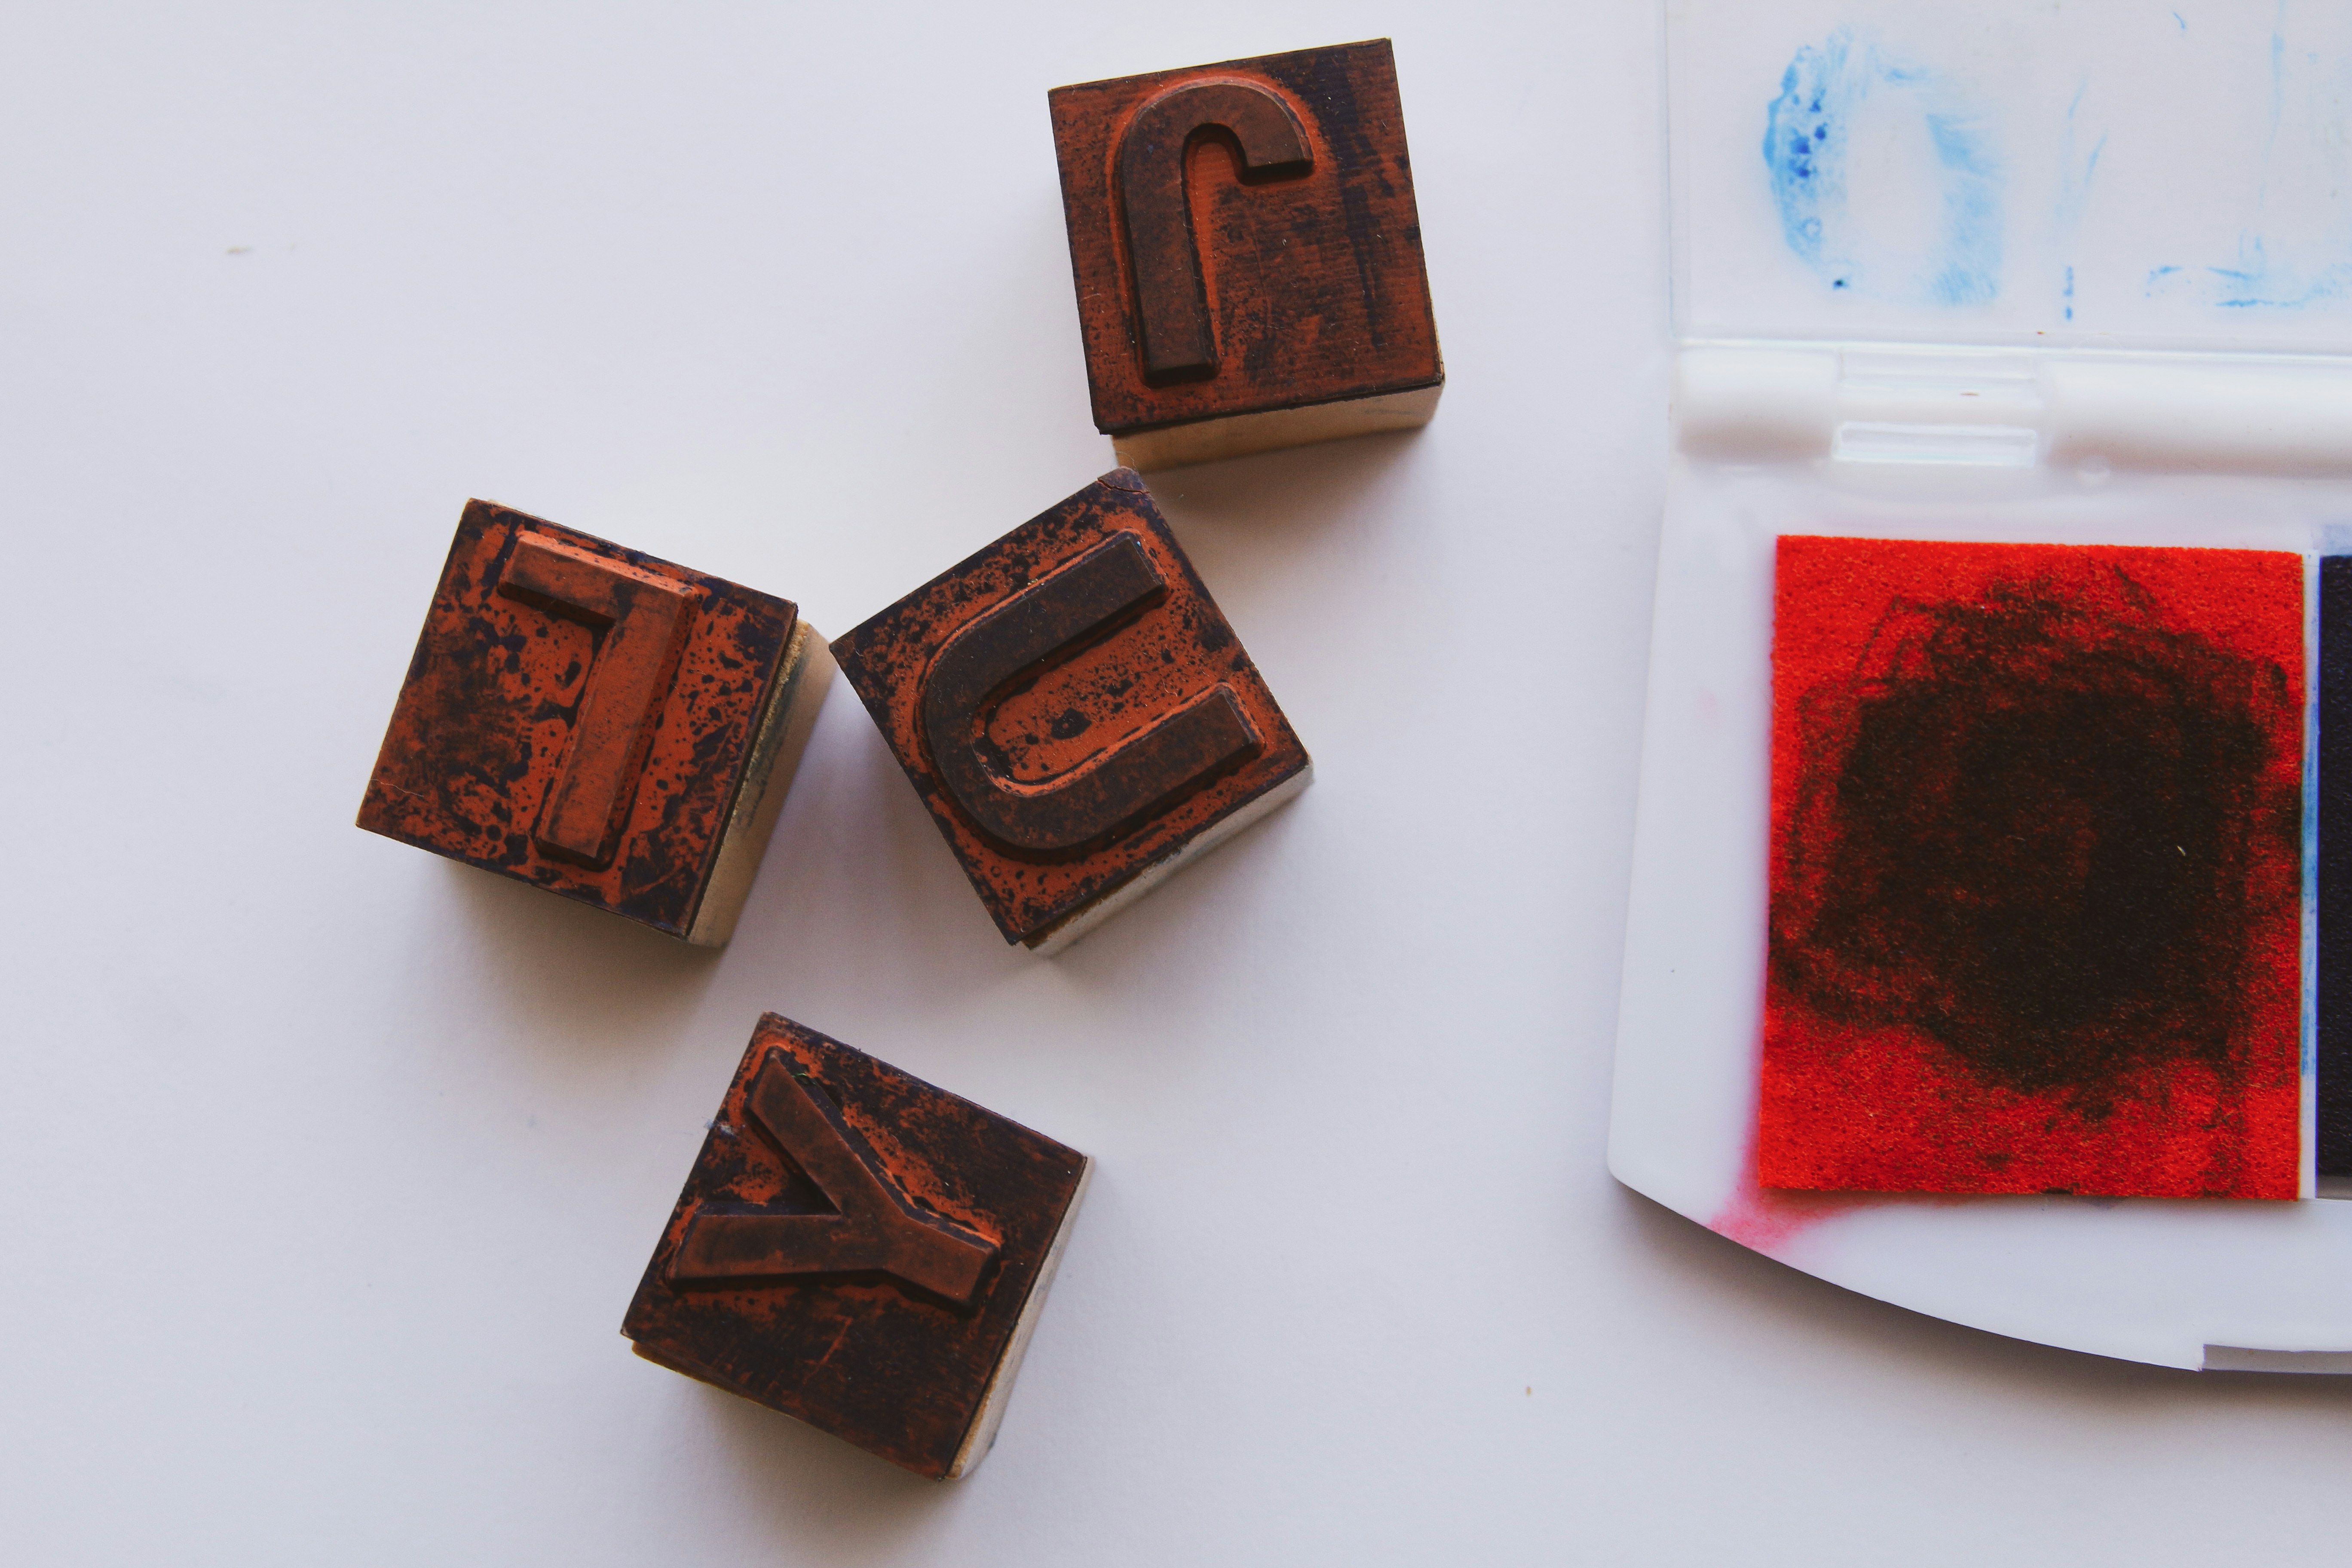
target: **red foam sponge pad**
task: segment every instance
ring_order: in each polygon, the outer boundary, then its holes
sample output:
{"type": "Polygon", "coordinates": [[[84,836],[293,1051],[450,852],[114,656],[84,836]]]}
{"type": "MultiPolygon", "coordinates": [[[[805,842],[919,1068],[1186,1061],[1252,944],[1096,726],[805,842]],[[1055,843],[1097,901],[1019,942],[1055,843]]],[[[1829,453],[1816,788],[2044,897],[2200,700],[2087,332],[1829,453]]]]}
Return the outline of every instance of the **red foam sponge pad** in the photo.
{"type": "Polygon", "coordinates": [[[1761,1186],[1822,1190],[2294,1198],[2298,1184],[2305,563],[2294,553],[2229,550],[1988,544],[1792,537],[1779,541],[1774,628],[1769,947],[1758,1137],[1761,1186]]]}

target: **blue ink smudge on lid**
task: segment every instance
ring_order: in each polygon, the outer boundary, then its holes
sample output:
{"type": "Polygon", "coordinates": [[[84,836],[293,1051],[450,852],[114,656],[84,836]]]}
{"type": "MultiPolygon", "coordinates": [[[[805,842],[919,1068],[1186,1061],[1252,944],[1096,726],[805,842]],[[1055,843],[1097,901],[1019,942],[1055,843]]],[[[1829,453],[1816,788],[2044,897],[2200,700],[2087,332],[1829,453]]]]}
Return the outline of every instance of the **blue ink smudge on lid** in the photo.
{"type": "MultiPolygon", "coordinates": [[[[2157,266],[2146,274],[2144,294],[2231,311],[2296,311],[2352,303],[2352,254],[2342,216],[2344,67],[2318,50],[2289,46],[2287,0],[2279,0],[2267,46],[2270,88],[2267,121],[2251,205],[2236,238],[2234,264],[2157,266]]],[[[2326,12],[2319,25],[2339,47],[2346,37],[2343,16],[2326,12]]]]}
{"type": "Polygon", "coordinates": [[[2003,243],[2001,163],[1995,140],[1969,97],[1936,72],[1887,58],[1876,47],[1841,28],[1821,43],[1798,48],[1769,108],[1762,148],[1783,237],[1791,252],[1820,276],[1831,289],[1906,302],[1978,305],[2000,293],[2003,243]],[[1858,122],[1867,149],[1937,215],[1932,233],[1904,233],[1900,215],[1864,209],[1854,198],[1850,174],[1858,122]]]}

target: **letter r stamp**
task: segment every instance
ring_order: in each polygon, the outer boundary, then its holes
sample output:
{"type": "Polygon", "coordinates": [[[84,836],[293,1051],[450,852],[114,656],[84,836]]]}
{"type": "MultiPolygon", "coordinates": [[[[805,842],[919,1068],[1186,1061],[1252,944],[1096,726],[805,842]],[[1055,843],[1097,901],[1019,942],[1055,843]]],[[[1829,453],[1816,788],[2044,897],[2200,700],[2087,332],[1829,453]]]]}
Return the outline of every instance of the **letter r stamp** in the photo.
{"type": "Polygon", "coordinates": [[[1048,93],[1094,418],[1124,465],[1147,471],[1423,424],[1433,415],[1444,377],[1422,242],[1393,52],[1385,38],[1063,86],[1048,93]]]}

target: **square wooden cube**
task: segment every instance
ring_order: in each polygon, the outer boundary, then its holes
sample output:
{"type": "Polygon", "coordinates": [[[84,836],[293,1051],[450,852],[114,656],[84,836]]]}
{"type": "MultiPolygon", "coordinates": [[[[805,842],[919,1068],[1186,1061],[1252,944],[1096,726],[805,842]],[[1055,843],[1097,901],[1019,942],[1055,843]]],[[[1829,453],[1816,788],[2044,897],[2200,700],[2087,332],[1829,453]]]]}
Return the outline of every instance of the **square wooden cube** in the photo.
{"type": "Polygon", "coordinates": [[[1125,465],[1146,470],[1422,424],[1433,415],[1444,380],[1427,280],[1391,47],[1383,38],[1057,88],[1049,97],[1095,419],[1125,465]]]}
{"type": "Polygon", "coordinates": [[[1311,762],[1255,666],[1168,530],[1139,475],[1117,469],[945,573],[834,643],[833,651],[1006,939],[1047,952],[1066,944],[1179,868],[1295,796],[1311,779],[1311,762]]]}
{"type": "Polygon", "coordinates": [[[1092,1163],[1077,1152],[787,1019],[762,1016],[623,1322],[638,1355],[786,1413],[933,1479],[965,1475],[988,1451],[1082,1197],[1092,1163]]]}
{"type": "Polygon", "coordinates": [[[496,873],[519,879],[703,946],[722,944],[730,934],[834,669],[826,645],[787,602],[496,504],[474,500],[465,508],[358,816],[359,826],[496,873]]]}

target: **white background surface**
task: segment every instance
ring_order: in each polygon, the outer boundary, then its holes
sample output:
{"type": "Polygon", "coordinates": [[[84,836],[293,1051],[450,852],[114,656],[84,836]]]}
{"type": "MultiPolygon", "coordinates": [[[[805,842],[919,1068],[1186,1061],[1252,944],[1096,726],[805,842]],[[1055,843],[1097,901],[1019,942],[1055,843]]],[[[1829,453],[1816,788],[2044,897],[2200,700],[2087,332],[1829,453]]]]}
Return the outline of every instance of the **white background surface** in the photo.
{"type": "Polygon", "coordinates": [[[1663,451],[1666,313],[1656,15],[1641,5],[1448,13],[1258,3],[1169,7],[406,7],[12,8],[0,21],[0,500],[14,573],[5,638],[8,1089],[0,1098],[0,1552],[46,1563],[2188,1563],[2332,1560],[2352,1473],[2352,1382],[2157,1372],[2015,1344],[1869,1303],[1748,1254],[1615,1187],[1602,1156],[1663,451]],[[1317,758],[1312,792],[1054,963],[1003,947],[859,708],[836,687],[732,947],[715,959],[349,825],[460,502],[480,494],[789,595],[835,634],[1108,466],[1087,412],[1043,91],[1055,83],[1387,33],[1394,35],[1451,385],[1427,432],[1246,460],[1161,481],[1160,501],[1317,758]],[[753,1017],[772,1006],[1096,1154],[1100,1172],[992,1458],[945,1488],[629,1356],[615,1326],[753,1017]]]}

